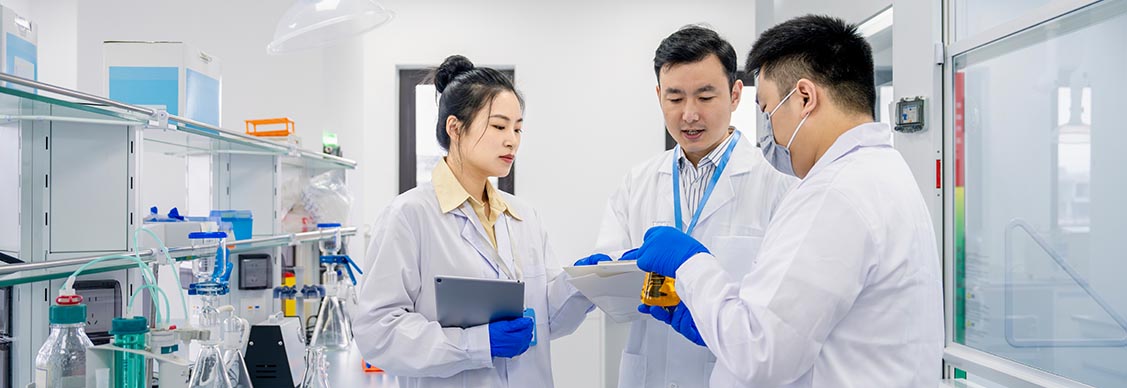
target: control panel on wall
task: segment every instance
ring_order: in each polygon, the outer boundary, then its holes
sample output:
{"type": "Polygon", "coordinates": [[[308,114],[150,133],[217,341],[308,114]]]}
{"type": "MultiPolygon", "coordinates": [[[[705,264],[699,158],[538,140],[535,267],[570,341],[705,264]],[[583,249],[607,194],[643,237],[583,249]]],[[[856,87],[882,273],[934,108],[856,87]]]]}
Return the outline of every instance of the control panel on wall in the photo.
{"type": "Polygon", "coordinates": [[[238,286],[240,290],[259,290],[272,288],[272,257],[268,254],[255,253],[257,254],[242,254],[238,255],[238,286]]]}
{"type": "Polygon", "coordinates": [[[921,132],[926,129],[925,114],[925,97],[909,97],[907,98],[902,98],[897,101],[892,103],[891,111],[895,114],[893,121],[895,131],[903,133],[912,133],[921,132]]]}

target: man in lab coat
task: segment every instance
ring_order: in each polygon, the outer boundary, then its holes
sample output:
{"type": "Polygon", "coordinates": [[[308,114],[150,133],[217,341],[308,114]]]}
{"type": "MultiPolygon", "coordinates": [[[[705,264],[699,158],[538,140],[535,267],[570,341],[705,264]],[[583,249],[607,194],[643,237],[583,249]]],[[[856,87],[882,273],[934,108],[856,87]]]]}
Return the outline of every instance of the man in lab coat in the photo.
{"type": "MultiPolygon", "coordinates": [[[[901,155],[891,145],[889,127],[873,121],[874,91],[871,49],[854,27],[836,18],[804,15],[764,31],[749,54],[747,68],[757,72],[757,103],[768,121],[760,144],[772,166],[802,179],[777,208],[758,252],[743,255],[754,263],[748,275],[732,277],[714,246],[672,228],[656,227],[647,232],[641,247],[630,255],[643,270],[676,277],[675,289],[684,303],[671,313],[658,317],[686,336],[698,336],[718,359],[717,368],[730,372],[743,387],[933,387],[939,377],[944,339],[940,263],[932,223],[915,180],[901,155]]],[[[714,372],[713,386],[736,386],[716,381],[714,372]]]]}
{"type": "MultiPolygon", "coordinates": [[[[657,78],[656,94],[664,115],[666,129],[679,145],[633,168],[610,199],[597,242],[598,252],[619,252],[641,245],[645,231],[655,225],[679,226],[710,247],[733,277],[739,277],[752,266],[748,252],[755,252],[772,214],[783,197],[796,180],[773,169],[754,145],[754,133],[743,134],[730,126],[731,116],[741,100],[743,85],[737,77],[736,51],[715,32],[707,28],[688,26],[674,33],[661,42],[655,53],[654,68],[657,78]]],[[[619,387],[707,387],[716,359],[706,348],[679,334],[663,323],[643,316],[632,324],[621,362],[619,387]]]]}

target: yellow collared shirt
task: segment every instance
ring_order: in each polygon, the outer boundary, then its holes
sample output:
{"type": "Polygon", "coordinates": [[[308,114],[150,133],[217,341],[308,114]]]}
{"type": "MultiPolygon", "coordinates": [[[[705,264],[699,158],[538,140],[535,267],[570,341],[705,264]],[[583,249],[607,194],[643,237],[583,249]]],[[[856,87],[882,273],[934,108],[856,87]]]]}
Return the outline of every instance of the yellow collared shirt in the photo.
{"type": "Polygon", "coordinates": [[[451,168],[444,159],[442,163],[437,163],[432,173],[432,181],[442,213],[447,213],[461,207],[464,202],[469,201],[491,242],[494,248],[497,248],[495,225],[500,216],[503,212],[508,213],[510,217],[520,221],[521,219],[498,194],[496,190],[488,180],[485,185],[490,209],[488,216],[484,204],[474,196],[470,195],[453,174],[451,168]]]}

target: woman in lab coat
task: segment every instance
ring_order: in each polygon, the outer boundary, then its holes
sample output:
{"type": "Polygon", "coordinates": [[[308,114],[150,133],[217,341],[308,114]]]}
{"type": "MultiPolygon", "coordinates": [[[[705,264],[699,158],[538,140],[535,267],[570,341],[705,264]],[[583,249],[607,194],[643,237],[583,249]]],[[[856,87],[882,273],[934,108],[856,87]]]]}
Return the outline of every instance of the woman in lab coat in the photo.
{"type": "Polygon", "coordinates": [[[517,197],[495,190],[487,178],[508,175],[521,142],[523,101],[508,77],[493,69],[476,67],[463,56],[450,56],[435,72],[435,86],[441,94],[436,136],[449,155],[434,168],[431,183],[425,183],[395,198],[377,219],[367,257],[370,266],[361,289],[359,310],[352,318],[357,345],[366,360],[397,377],[403,387],[552,387],[549,342],[574,331],[594,306],[566,281],[566,276],[556,262],[537,212],[517,197]],[[532,346],[532,319],[523,318],[467,328],[441,327],[436,318],[434,276],[453,276],[519,280],[525,282],[525,307],[534,309],[537,343],[532,346]]]}

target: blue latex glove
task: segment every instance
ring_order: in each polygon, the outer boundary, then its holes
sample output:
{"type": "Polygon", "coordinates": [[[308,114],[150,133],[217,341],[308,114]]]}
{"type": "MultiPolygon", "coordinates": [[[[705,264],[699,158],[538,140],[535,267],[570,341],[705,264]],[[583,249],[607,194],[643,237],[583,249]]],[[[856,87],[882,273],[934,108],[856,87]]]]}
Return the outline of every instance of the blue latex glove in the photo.
{"type": "Polygon", "coordinates": [[[711,253],[703,245],[692,237],[672,227],[664,226],[652,227],[645,233],[643,245],[634,252],[630,252],[622,258],[627,260],[626,256],[635,256],[638,261],[638,267],[644,271],[675,278],[676,271],[686,260],[699,253],[711,253]]]}
{"type": "Polygon", "coordinates": [[[632,260],[637,260],[637,254],[638,248],[634,248],[625,252],[624,253],[619,259],[619,261],[632,260]]]}
{"type": "Polygon", "coordinates": [[[528,350],[532,339],[533,322],[531,318],[522,317],[514,319],[490,322],[488,327],[491,355],[494,357],[500,357],[509,358],[517,356],[528,350]]]}
{"type": "Polygon", "coordinates": [[[637,310],[641,313],[650,315],[654,318],[667,324],[671,323],[673,307],[652,306],[644,304],[640,304],[637,310]]]}
{"type": "Polygon", "coordinates": [[[669,324],[677,332],[693,343],[702,346],[707,346],[702,339],[689,310],[682,302],[676,306],[672,308],[645,305],[643,304],[638,307],[639,312],[651,315],[658,320],[669,324]]]}
{"type": "Polygon", "coordinates": [[[606,261],[611,261],[612,259],[608,256],[604,254],[596,254],[577,260],[574,264],[574,266],[580,266],[595,265],[599,262],[606,261]]]}

